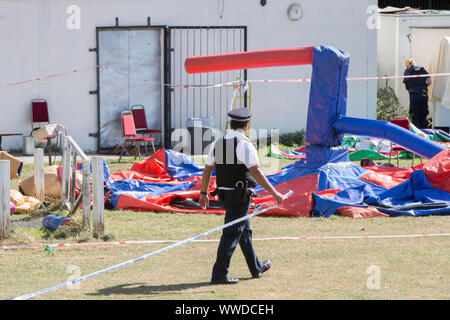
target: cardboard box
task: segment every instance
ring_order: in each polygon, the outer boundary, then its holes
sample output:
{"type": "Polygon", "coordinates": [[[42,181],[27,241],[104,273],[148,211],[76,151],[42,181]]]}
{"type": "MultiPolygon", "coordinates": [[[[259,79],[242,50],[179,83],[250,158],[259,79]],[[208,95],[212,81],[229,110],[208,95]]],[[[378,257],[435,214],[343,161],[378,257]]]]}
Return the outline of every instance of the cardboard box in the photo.
{"type": "Polygon", "coordinates": [[[50,124],[42,127],[37,130],[35,130],[32,134],[36,142],[40,142],[44,139],[49,138],[47,137],[53,136],[57,134],[57,124],[50,124]]]}

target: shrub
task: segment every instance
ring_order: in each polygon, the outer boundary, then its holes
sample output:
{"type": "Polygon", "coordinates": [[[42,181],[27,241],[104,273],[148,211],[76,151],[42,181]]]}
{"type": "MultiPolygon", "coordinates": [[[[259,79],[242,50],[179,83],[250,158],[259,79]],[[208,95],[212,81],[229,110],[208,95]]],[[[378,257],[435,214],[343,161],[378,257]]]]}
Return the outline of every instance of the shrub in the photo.
{"type": "Polygon", "coordinates": [[[396,95],[394,91],[388,84],[387,79],[385,88],[379,89],[377,92],[377,119],[380,120],[389,121],[393,117],[406,117],[410,120],[409,112],[400,104],[396,95]]]}
{"type": "Polygon", "coordinates": [[[279,143],[286,146],[291,147],[296,147],[301,146],[304,144],[305,136],[305,129],[300,130],[302,131],[296,131],[292,133],[282,134],[279,137],[279,143]]]}
{"type": "MultiPolygon", "coordinates": [[[[302,129],[302,130],[284,134],[279,135],[278,140],[279,144],[282,145],[289,147],[296,147],[301,146],[304,144],[305,138],[305,129],[302,129]]],[[[269,146],[272,142],[272,137],[268,136],[268,137],[258,139],[257,144],[258,148],[262,146],[269,146]]]]}

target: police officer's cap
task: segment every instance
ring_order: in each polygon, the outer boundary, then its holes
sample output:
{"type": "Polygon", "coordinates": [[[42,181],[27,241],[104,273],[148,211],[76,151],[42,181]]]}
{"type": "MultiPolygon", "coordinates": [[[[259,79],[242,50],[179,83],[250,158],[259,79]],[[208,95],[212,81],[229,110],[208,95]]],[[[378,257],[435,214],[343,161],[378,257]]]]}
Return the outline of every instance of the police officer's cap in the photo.
{"type": "Polygon", "coordinates": [[[228,116],[232,119],[230,120],[239,121],[245,122],[243,121],[248,121],[252,115],[250,110],[247,108],[238,108],[228,112],[228,116]]]}

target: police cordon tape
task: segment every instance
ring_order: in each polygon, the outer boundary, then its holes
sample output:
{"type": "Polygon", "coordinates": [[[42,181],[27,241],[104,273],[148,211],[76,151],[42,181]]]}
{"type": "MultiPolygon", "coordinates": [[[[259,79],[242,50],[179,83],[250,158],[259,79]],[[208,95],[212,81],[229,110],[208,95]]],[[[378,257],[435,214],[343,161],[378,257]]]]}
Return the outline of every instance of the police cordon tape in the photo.
{"type": "MultiPolygon", "coordinates": [[[[179,242],[181,240],[165,239],[160,240],[137,240],[121,241],[99,242],[69,243],[43,244],[12,245],[10,246],[0,246],[0,250],[7,250],[30,249],[43,248],[47,246],[52,248],[65,247],[112,246],[117,245],[144,244],[171,243],[179,242]]],[[[399,238],[407,238],[430,237],[450,236],[450,233],[429,234],[425,233],[421,234],[412,234],[390,235],[376,235],[336,236],[284,236],[260,238],[253,238],[252,241],[263,241],[286,240],[328,240],[351,239],[376,239],[399,238]]],[[[218,239],[205,239],[201,240],[195,240],[191,242],[209,243],[221,241],[218,239]]]]}
{"type": "MultiPolygon", "coordinates": [[[[309,78],[287,79],[283,79],[245,80],[237,80],[223,83],[208,85],[182,84],[162,84],[158,82],[154,82],[143,79],[139,77],[133,77],[131,78],[155,85],[160,85],[177,88],[213,88],[231,86],[241,85],[242,81],[246,82],[255,83],[274,83],[278,82],[285,83],[302,83],[309,82],[312,80],[309,78]]],[[[446,76],[450,76],[450,73],[434,73],[432,74],[425,74],[402,76],[384,76],[362,77],[349,77],[346,79],[352,81],[375,80],[402,79],[409,78],[432,77],[446,76]]],[[[116,70],[111,67],[107,66],[99,66],[99,68],[112,71],[113,72],[127,77],[131,77],[129,74],[124,73],[116,70]]]]}
{"type": "Polygon", "coordinates": [[[46,80],[70,74],[83,72],[84,71],[96,68],[99,66],[91,66],[89,67],[80,68],[76,69],[73,69],[69,71],[62,72],[46,75],[47,76],[36,77],[32,79],[25,80],[4,84],[5,85],[0,84],[0,89],[3,88],[21,85],[33,82],[46,80]]]}
{"type": "MultiPolygon", "coordinates": [[[[202,89],[209,88],[215,88],[233,86],[239,85],[242,80],[238,80],[216,84],[167,84],[151,81],[116,70],[109,66],[95,65],[95,66],[73,69],[69,71],[57,73],[31,79],[4,84],[5,85],[0,84],[0,89],[10,87],[21,85],[38,81],[46,80],[70,74],[78,73],[92,69],[98,69],[108,70],[112,72],[123,76],[141,81],[152,85],[165,86],[175,88],[198,88],[202,89]]],[[[400,76],[383,76],[361,77],[348,77],[347,80],[352,81],[383,80],[428,77],[450,76],[450,73],[430,73],[432,74],[400,76]]],[[[245,82],[256,83],[301,83],[310,82],[311,78],[299,78],[297,79],[266,79],[262,80],[258,79],[254,80],[245,80],[245,82]]]]}
{"type": "MultiPolygon", "coordinates": [[[[7,300],[26,300],[73,284],[120,268],[140,261],[150,257],[175,248],[204,237],[218,231],[258,215],[279,206],[278,204],[266,207],[269,204],[273,201],[267,201],[256,206],[252,213],[210,230],[187,239],[178,242],[163,248],[141,256],[107,268],[101,270],[76,279],[70,280],[60,284],[28,294],[9,299],[7,300]]],[[[284,200],[288,198],[294,193],[291,190],[283,196],[284,200]]]]}

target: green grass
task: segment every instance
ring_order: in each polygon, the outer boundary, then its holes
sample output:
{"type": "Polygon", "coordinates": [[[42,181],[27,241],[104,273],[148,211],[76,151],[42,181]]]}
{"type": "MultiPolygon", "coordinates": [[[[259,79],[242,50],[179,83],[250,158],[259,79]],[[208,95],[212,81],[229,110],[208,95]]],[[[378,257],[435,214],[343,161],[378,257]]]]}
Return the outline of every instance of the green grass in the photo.
{"type": "MultiPolygon", "coordinates": [[[[448,237],[427,238],[291,240],[254,241],[255,249],[261,259],[270,259],[274,265],[261,279],[251,280],[242,254],[238,248],[232,260],[231,275],[242,279],[241,283],[235,286],[209,286],[210,275],[218,243],[191,243],[184,246],[123,268],[82,282],[79,289],[62,289],[39,297],[39,299],[447,299],[450,286],[448,275],[449,266],[448,249],[450,242],[448,237]],[[366,271],[373,264],[381,269],[381,289],[368,289],[366,284],[369,276],[366,271]]],[[[56,248],[54,254],[48,254],[42,249],[32,249],[0,252],[0,283],[2,288],[0,298],[6,298],[34,291],[66,281],[73,274],[66,271],[73,265],[78,267],[81,275],[91,273],[163,247],[170,244],[153,244],[149,245],[127,245],[77,248],[56,248]]],[[[443,233],[448,232],[450,221],[448,217],[351,219],[339,217],[325,219],[256,217],[251,221],[255,238],[286,236],[384,235],[389,234],[443,233]]],[[[223,216],[155,213],[141,213],[126,211],[108,211],[105,218],[107,230],[118,240],[183,239],[220,225],[223,221],[223,216]]],[[[212,234],[209,239],[218,239],[219,234],[212,234]]]]}
{"type": "MultiPolygon", "coordinates": [[[[450,237],[357,239],[254,240],[254,247],[261,260],[270,259],[274,266],[260,279],[252,279],[239,248],[231,261],[231,276],[240,278],[242,282],[233,286],[210,286],[209,282],[218,242],[195,242],[82,282],[78,288],[63,288],[49,294],[41,295],[37,299],[263,299],[449,299],[450,285],[449,275],[450,265],[448,252],[450,237]],[[371,289],[366,285],[370,275],[367,271],[373,264],[380,269],[380,289],[371,289]]],[[[32,292],[64,282],[70,278],[88,274],[162,248],[170,243],[140,245],[136,244],[81,247],[59,247],[51,253],[41,249],[0,250],[0,300],[32,292]]],[[[124,210],[105,210],[105,236],[101,239],[93,239],[90,231],[79,228],[60,228],[54,232],[38,228],[12,228],[11,239],[0,241],[0,245],[105,241],[185,239],[223,224],[223,215],[140,212],[124,210]]],[[[449,233],[450,227],[450,216],[356,219],[334,216],[329,218],[300,218],[256,217],[251,220],[254,238],[285,237],[392,235],[449,233]]],[[[39,221],[50,212],[63,215],[68,213],[56,205],[47,210],[11,217],[17,219],[39,221]]],[[[131,168],[134,158],[124,158],[121,162],[107,161],[112,172],[131,168]]],[[[278,168],[291,164],[293,160],[275,159],[278,168]]],[[[32,166],[25,165],[23,176],[32,175],[32,166]]],[[[72,217],[81,223],[81,210],[72,217]]],[[[206,238],[219,240],[220,232],[206,238]]],[[[266,164],[265,169],[272,169],[273,163],[266,164]]],[[[199,164],[203,159],[194,157],[199,164]]],[[[411,161],[405,161],[406,167],[411,161]]]]}

